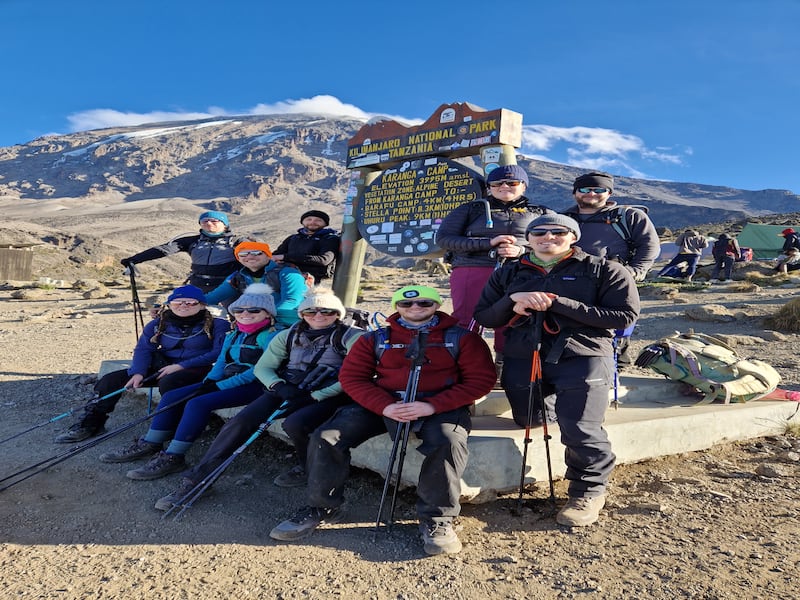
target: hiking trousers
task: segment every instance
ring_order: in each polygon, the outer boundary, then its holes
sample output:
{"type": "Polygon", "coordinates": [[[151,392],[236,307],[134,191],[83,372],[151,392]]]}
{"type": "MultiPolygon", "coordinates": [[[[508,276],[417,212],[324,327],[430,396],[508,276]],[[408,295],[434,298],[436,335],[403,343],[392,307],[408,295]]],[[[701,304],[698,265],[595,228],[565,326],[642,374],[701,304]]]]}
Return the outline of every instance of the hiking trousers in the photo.
{"type": "MultiPolygon", "coordinates": [[[[417,486],[417,513],[420,520],[442,517],[455,518],[460,512],[461,478],[466,467],[468,456],[467,439],[472,426],[467,406],[455,410],[435,414],[412,423],[412,431],[423,443],[416,449],[424,455],[417,486]]],[[[402,431],[397,422],[374,413],[355,403],[341,408],[312,434],[308,449],[307,471],[308,475],[308,499],[311,506],[322,508],[336,508],[344,503],[344,486],[350,470],[351,450],[367,440],[387,432],[393,437],[402,431]]]]}
{"type": "MultiPolygon", "coordinates": [[[[613,357],[588,356],[562,357],[557,364],[543,363],[542,390],[547,400],[548,412],[553,408],[565,450],[566,478],[569,482],[569,497],[590,497],[604,494],[616,459],[603,424],[605,413],[609,403],[609,390],[613,382],[613,357]]],[[[532,358],[524,359],[506,356],[503,378],[505,391],[511,405],[514,421],[523,428],[527,421],[532,358]]],[[[534,424],[541,423],[540,405],[537,398],[534,403],[534,424]]]]}

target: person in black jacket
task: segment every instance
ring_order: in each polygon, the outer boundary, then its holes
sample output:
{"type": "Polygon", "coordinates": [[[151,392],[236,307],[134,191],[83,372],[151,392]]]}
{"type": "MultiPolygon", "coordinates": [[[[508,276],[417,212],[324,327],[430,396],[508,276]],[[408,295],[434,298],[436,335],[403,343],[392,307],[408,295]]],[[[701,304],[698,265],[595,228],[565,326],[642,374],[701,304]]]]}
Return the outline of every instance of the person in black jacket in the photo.
{"type": "Polygon", "coordinates": [[[587,254],[573,245],[582,237],[578,223],[568,216],[548,214],[531,221],[527,229],[527,239],[534,250],[520,259],[506,264],[492,274],[476,306],[475,319],[486,327],[506,326],[505,365],[501,381],[512,408],[513,420],[520,426],[540,422],[549,415],[528,412],[534,349],[541,348],[543,395],[554,402],[554,409],[565,448],[566,478],[569,482],[569,500],[556,517],[560,525],[585,526],[595,522],[605,502],[607,483],[616,460],[606,432],[602,427],[613,374],[613,330],[625,328],[635,322],[640,310],[639,296],[632,274],[619,263],[587,254]]]}
{"type": "MultiPolygon", "coordinates": [[[[452,254],[452,269],[450,279],[450,288],[453,305],[452,316],[456,318],[460,326],[474,329],[473,311],[484,285],[496,267],[509,259],[516,259],[526,253],[525,231],[528,224],[540,215],[554,212],[547,207],[533,204],[524,194],[530,179],[524,169],[516,164],[496,167],[487,177],[488,195],[486,199],[462,204],[445,217],[436,233],[436,245],[452,254]]],[[[502,361],[503,342],[502,328],[494,332],[494,347],[498,364],[502,361]]]]}
{"type": "Polygon", "coordinates": [[[148,249],[120,261],[125,267],[183,252],[190,254],[191,260],[191,270],[187,278],[188,283],[199,288],[205,293],[210,292],[223,282],[227,276],[236,271],[240,266],[234,254],[235,245],[250,238],[235,235],[230,231],[228,216],[221,211],[206,211],[199,216],[200,232],[196,235],[179,237],[168,242],[148,249]]]}
{"type": "Polygon", "coordinates": [[[289,263],[312,275],[316,283],[333,276],[335,268],[335,263],[339,255],[341,239],[338,233],[334,229],[328,228],[331,219],[328,214],[319,210],[311,210],[304,213],[300,219],[302,227],[294,234],[283,240],[272,255],[272,259],[280,263],[289,263]]]}

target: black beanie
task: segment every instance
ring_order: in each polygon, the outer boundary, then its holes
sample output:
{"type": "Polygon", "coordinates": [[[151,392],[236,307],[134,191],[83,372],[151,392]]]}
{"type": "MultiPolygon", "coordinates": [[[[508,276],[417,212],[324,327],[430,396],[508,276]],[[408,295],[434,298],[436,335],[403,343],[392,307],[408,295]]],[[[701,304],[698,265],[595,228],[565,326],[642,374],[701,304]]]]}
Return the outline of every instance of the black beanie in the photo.
{"type": "Polygon", "coordinates": [[[323,220],[327,227],[330,223],[330,218],[328,214],[322,211],[318,210],[311,210],[302,214],[300,219],[301,225],[305,218],[310,216],[317,217],[323,220]]]}
{"type": "Polygon", "coordinates": [[[608,189],[613,192],[614,180],[612,175],[604,172],[590,172],[577,177],[573,185],[573,194],[580,188],[587,187],[603,187],[608,189]]]}

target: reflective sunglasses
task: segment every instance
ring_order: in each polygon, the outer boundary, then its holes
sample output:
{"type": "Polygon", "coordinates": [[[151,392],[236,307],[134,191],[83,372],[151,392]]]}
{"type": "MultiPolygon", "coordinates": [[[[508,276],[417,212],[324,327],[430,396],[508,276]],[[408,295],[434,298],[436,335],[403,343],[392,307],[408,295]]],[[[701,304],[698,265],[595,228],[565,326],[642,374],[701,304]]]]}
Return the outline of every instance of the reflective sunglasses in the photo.
{"type": "Polygon", "coordinates": [[[326,316],[338,315],[338,311],[334,309],[320,308],[311,308],[302,310],[301,313],[304,316],[311,316],[319,314],[326,316]]]}
{"type": "Polygon", "coordinates": [[[503,180],[489,183],[489,186],[495,188],[503,186],[501,185],[506,185],[510,187],[516,187],[523,183],[519,180],[503,180]]]}
{"type": "Polygon", "coordinates": [[[242,307],[235,307],[229,310],[233,314],[240,314],[245,312],[251,314],[256,314],[260,312],[266,312],[264,308],[250,307],[246,308],[242,307]]]}
{"type": "Polygon", "coordinates": [[[425,308],[429,308],[437,304],[431,300],[424,299],[422,300],[401,300],[396,302],[396,307],[405,308],[409,308],[414,305],[425,308]]]}
{"type": "Polygon", "coordinates": [[[540,229],[536,228],[538,229],[533,229],[528,232],[531,235],[535,237],[542,237],[549,233],[557,237],[563,237],[573,232],[569,230],[540,229]]]}
{"type": "Polygon", "coordinates": [[[608,188],[600,187],[583,187],[578,189],[578,192],[582,194],[594,193],[597,194],[603,194],[610,191],[608,188]]]}
{"type": "Polygon", "coordinates": [[[217,223],[221,223],[222,221],[218,219],[212,218],[205,218],[201,220],[200,221],[201,224],[208,223],[214,224],[217,223]]]}
{"type": "Polygon", "coordinates": [[[169,302],[170,305],[177,306],[181,306],[192,307],[196,306],[200,304],[200,302],[191,300],[174,300],[169,302]]]}
{"type": "Polygon", "coordinates": [[[242,257],[251,256],[258,256],[264,254],[264,252],[260,250],[247,250],[245,251],[241,251],[237,253],[237,257],[242,258],[242,257]]]}

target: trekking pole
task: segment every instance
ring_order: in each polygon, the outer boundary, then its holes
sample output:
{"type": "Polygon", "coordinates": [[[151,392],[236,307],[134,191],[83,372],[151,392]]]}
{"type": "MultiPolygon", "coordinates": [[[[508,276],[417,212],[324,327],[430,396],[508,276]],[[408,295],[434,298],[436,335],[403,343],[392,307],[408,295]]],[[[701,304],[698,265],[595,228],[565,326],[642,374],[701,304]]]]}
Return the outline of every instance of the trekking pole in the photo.
{"type": "Polygon", "coordinates": [[[554,508],[556,502],[549,441],[551,437],[548,430],[548,418],[546,404],[542,390],[542,369],[540,351],[543,325],[545,313],[541,311],[537,311],[535,319],[535,330],[536,340],[532,358],[531,376],[529,385],[528,414],[525,430],[524,445],[520,478],[518,502],[518,508],[521,508],[524,489],[528,449],[531,441],[530,433],[534,408],[534,399],[538,396],[542,413],[543,438],[545,447],[550,495],[550,500],[554,508]]]}
{"type": "MultiPolygon", "coordinates": [[[[70,416],[79,410],[85,409],[93,404],[118,394],[120,394],[130,388],[123,387],[101,397],[95,398],[80,407],[76,407],[69,410],[28,428],[0,441],[0,445],[17,438],[36,429],[43,427],[49,424],[70,416]]],[[[153,376],[146,378],[142,383],[156,376],[154,374],[153,376]]]]}
{"type": "Polygon", "coordinates": [[[112,431],[102,435],[84,444],[77,446],[22,469],[1,479],[0,484],[26,473],[27,475],[0,488],[0,493],[31,477],[82,452],[135,427],[166,411],[177,407],[196,396],[198,392],[194,391],[178,401],[128,423],[112,431]]]}
{"type": "MultiPolygon", "coordinates": [[[[387,495],[395,470],[395,463],[397,462],[396,477],[390,507],[389,514],[386,524],[388,533],[391,529],[396,502],[411,428],[411,422],[407,422],[400,425],[396,430],[390,455],[389,463],[377,514],[375,530],[376,532],[380,529],[381,519],[387,495]],[[398,460],[398,446],[400,450],[398,460]]],[[[411,359],[411,369],[402,402],[406,403],[415,402],[422,367],[425,358],[424,353],[425,340],[428,336],[428,331],[420,331],[413,344],[409,347],[406,357],[411,359]]]]}
{"type": "Polygon", "coordinates": [[[130,282],[132,297],[133,311],[135,330],[136,340],[138,341],[140,333],[140,326],[143,331],[144,327],[143,309],[139,298],[138,291],[135,279],[135,268],[134,264],[130,264],[127,268],[130,282]]]}
{"type": "Polygon", "coordinates": [[[174,516],[173,521],[177,521],[202,495],[222,474],[235,459],[241,454],[276,420],[284,417],[292,412],[290,401],[285,401],[271,414],[267,420],[260,424],[254,433],[226,459],[168,510],[164,514],[161,519],[163,520],[175,510],[180,507],[180,511],[174,516]]]}

